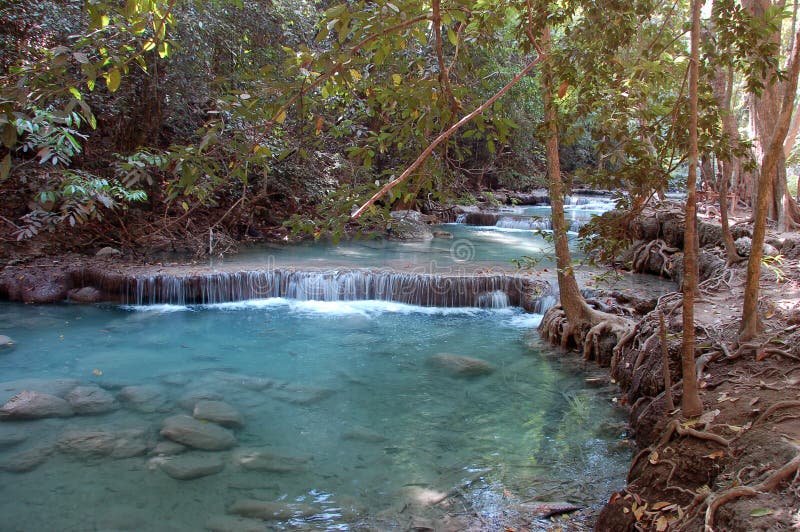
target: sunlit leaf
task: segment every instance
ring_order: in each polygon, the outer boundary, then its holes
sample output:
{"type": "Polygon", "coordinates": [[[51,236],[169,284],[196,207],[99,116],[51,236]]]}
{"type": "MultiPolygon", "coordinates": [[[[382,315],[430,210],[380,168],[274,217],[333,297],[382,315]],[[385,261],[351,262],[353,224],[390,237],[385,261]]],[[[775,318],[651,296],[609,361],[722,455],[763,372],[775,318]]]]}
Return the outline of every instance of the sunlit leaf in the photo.
{"type": "Polygon", "coordinates": [[[117,67],[113,67],[106,75],[106,81],[107,87],[111,92],[115,92],[119,88],[121,81],[121,75],[120,71],[117,67]]]}
{"type": "Polygon", "coordinates": [[[755,508],[757,509],[753,509],[750,513],[750,516],[754,517],[758,517],[770,515],[774,513],[773,509],[767,508],[755,508]]]}

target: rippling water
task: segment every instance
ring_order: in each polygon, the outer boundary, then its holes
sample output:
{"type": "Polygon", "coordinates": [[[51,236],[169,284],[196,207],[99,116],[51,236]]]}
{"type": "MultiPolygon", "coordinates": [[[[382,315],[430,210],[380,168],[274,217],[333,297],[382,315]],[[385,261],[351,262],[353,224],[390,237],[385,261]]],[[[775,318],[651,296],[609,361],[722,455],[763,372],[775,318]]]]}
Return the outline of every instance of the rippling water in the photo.
{"type": "Polygon", "coordinates": [[[308,505],[312,516],[276,523],[249,521],[245,524],[290,529],[352,529],[372,524],[373,529],[404,528],[415,515],[433,518],[447,513],[476,511],[491,524],[511,500],[569,500],[582,504],[598,503],[623,484],[629,452],[620,442],[622,415],[613,409],[608,397],[584,387],[583,377],[562,367],[557,358],[530,347],[526,335],[540,318],[514,309],[493,310],[424,308],[384,302],[322,302],[275,299],[199,307],[29,306],[0,304],[0,332],[16,340],[14,349],[0,353],[0,398],[4,401],[21,387],[52,387],[48,379],[77,379],[83,385],[100,385],[117,399],[115,410],[101,415],[0,423],[0,468],[13,469],[23,457],[38,456],[38,464],[24,472],[0,471],[2,530],[200,530],[225,518],[238,501],[249,499],[308,505]],[[236,447],[214,453],[187,450],[184,455],[208,456],[224,465],[221,472],[192,480],[177,480],[164,473],[162,459],[146,454],[125,458],[64,453],[63,439],[76,431],[142,430],[148,449],[164,440],[158,433],[165,417],[190,411],[180,404],[194,393],[214,394],[243,414],[244,426],[234,430],[236,447]],[[491,365],[493,372],[465,378],[436,363],[441,352],[483,359],[491,365]],[[243,466],[242,453],[264,451],[276,454],[285,470],[250,470],[243,466]],[[125,402],[125,387],[147,384],[155,395],[149,403],[125,402]],[[10,384],[21,379],[44,379],[10,384]]]}

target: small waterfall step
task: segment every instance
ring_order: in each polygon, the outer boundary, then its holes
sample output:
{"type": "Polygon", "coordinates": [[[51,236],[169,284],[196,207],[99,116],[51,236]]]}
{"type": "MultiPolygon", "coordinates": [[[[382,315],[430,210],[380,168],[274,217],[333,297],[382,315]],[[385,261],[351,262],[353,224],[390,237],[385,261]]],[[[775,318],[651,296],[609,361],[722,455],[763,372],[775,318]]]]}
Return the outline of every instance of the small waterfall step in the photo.
{"type": "Polygon", "coordinates": [[[85,270],[73,284],[80,286],[93,286],[103,292],[108,299],[131,305],[176,304],[174,305],[207,304],[280,297],[289,299],[327,301],[383,300],[430,307],[460,307],[503,308],[514,305],[531,311],[539,294],[549,292],[549,284],[545,281],[535,280],[522,276],[503,274],[477,275],[440,275],[371,270],[300,271],[291,269],[271,269],[260,271],[250,271],[141,275],[85,270]]]}

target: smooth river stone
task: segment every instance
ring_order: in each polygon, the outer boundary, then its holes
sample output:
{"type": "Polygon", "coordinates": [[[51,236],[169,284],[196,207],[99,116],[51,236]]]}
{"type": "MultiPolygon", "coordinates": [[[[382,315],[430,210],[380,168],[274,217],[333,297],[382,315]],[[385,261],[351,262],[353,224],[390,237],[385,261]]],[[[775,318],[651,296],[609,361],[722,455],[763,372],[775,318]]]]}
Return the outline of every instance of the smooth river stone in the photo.
{"type": "Polygon", "coordinates": [[[317,513],[318,510],[307,505],[249,499],[242,499],[235,502],[228,512],[245,517],[257,518],[265,520],[282,521],[300,517],[309,517],[317,513]]]}
{"type": "Polygon", "coordinates": [[[225,402],[219,401],[200,400],[195,405],[193,411],[193,417],[200,420],[210,421],[229,428],[238,428],[244,426],[244,420],[241,414],[232,406],[225,402]]]}
{"type": "Polygon", "coordinates": [[[221,394],[210,391],[200,390],[202,391],[192,391],[187,393],[180,397],[178,401],[179,406],[184,409],[193,411],[196,404],[201,400],[216,401],[220,401],[224,398],[221,394]]]}
{"type": "Polygon", "coordinates": [[[445,370],[455,376],[466,377],[486,375],[494,372],[494,367],[488,362],[481,359],[448,353],[438,353],[429,358],[430,363],[437,367],[445,370]]]}
{"type": "Polygon", "coordinates": [[[233,462],[244,469],[282,473],[294,472],[305,468],[305,464],[312,459],[312,455],[294,455],[277,452],[270,450],[246,449],[240,449],[233,453],[233,462]]]}
{"type": "Polygon", "coordinates": [[[212,423],[200,421],[186,415],[175,415],[164,420],[161,432],[162,436],[191,447],[204,450],[222,450],[230,448],[236,445],[236,439],[231,431],[212,423]]]}
{"type": "Polygon", "coordinates": [[[27,390],[15,395],[0,408],[0,419],[6,420],[11,419],[36,419],[50,417],[70,417],[75,413],[66,401],[53,395],[27,390]]]}
{"type": "Polygon", "coordinates": [[[77,415],[93,415],[106,413],[115,410],[118,406],[113,395],[107,391],[97,386],[77,386],[66,395],[66,399],[77,415]]]}
{"type": "Polygon", "coordinates": [[[160,410],[165,406],[166,400],[166,394],[164,388],[158,385],[146,384],[142,385],[127,386],[121,389],[119,393],[120,400],[128,407],[134,410],[146,413],[152,413],[160,410]]]}
{"type": "Polygon", "coordinates": [[[190,453],[166,458],[158,463],[161,470],[171,477],[180,480],[190,480],[216,474],[222,471],[224,467],[224,463],[221,457],[216,454],[202,453],[190,453]]]}
{"type": "Polygon", "coordinates": [[[179,454],[185,452],[187,449],[187,447],[183,445],[172,441],[166,440],[158,443],[150,452],[151,455],[160,456],[170,456],[179,454]]]}
{"type": "Polygon", "coordinates": [[[72,429],[64,432],[59,439],[57,446],[61,452],[82,458],[108,457],[120,459],[143,455],[148,451],[147,434],[144,429],[131,429],[114,432],[98,430],[84,430],[72,429]]]}

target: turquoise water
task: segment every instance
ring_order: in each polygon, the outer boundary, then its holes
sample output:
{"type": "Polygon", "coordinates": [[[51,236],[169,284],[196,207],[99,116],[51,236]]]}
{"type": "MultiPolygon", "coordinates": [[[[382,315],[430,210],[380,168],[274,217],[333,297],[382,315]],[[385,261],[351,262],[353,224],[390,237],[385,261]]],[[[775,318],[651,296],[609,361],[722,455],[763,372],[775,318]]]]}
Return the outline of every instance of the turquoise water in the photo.
{"type": "Polygon", "coordinates": [[[480,268],[515,270],[512,260],[525,255],[542,257],[543,264],[554,264],[553,246],[543,237],[530,231],[452,224],[433,227],[451,233],[453,238],[436,238],[425,241],[400,241],[375,238],[344,240],[335,245],[328,242],[307,242],[283,246],[257,246],[223,258],[215,257],[212,265],[230,267],[234,266],[251,267],[255,265],[270,266],[301,265],[305,269],[337,267],[353,267],[391,268],[397,271],[425,273],[447,273],[470,272],[480,268]]]}
{"type": "Polygon", "coordinates": [[[566,499],[581,504],[598,504],[623,483],[630,452],[620,441],[623,414],[614,409],[609,397],[584,387],[583,376],[559,365],[559,359],[526,337],[539,318],[514,309],[491,310],[422,308],[382,302],[303,302],[274,299],[202,307],[30,306],[0,303],[0,333],[14,338],[15,348],[0,353],[0,392],[3,402],[21,387],[55,390],[51,379],[72,379],[106,389],[118,402],[112,411],[101,415],[0,422],[0,470],[19,463],[22,452],[40,456],[38,465],[25,472],[0,471],[2,530],[154,530],[201,530],[225,517],[242,498],[311,506],[314,515],[277,523],[248,520],[246,526],[309,530],[405,529],[416,516],[437,519],[445,515],[480,515],[489,530],[500,529],[513,501],[566,499]],[[185,451],[184,455],[207,456],[224,464],[221,472],[189,481],[168,477],[151,448],[165,439],[158,434],[164,419],[178,413],[192,414],[181,403],[195,393],[214,394],[243,414],[244,426],[233,430],[237,443],[232,449],[216,452],[185,451]],[[103,431],[117,435],[133,429],[147,449],[131,457],[83,456],[65,452],[64,437],[77,431],[103,431]],[[439,352],[480,358],[494,367],[490,374],[468,377],[456,375],[434,363],[439,352]],[[265,451],[283,456],[284,471],[246,469],[240,456],[265,451]],[[126,401],[125,386],[150,385],[151,398],[141,403],[126,401]],[[42,379],[13,384],[19,379],[42,379]]]}

